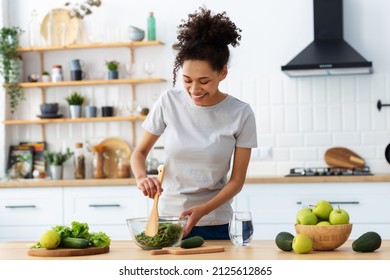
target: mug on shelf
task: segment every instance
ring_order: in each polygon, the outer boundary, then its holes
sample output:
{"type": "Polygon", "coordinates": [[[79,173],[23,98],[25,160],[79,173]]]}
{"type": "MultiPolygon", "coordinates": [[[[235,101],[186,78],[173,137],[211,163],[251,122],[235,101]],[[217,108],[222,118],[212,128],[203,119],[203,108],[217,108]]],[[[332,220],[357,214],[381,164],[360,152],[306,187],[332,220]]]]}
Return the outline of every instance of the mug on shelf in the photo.
{"type": "Polygon", "coordinates": [[[79,81],[84,79],[85,77],[85,72],[81,70],[71,70],[71,80],[74,81],[79,81]]]}
{"type": "Polygon", "coordinates": [[[105,117],[110,117],[114,115],[114,107],[112,106],[103,106],[102,109],[102,116],[105,117]]]}

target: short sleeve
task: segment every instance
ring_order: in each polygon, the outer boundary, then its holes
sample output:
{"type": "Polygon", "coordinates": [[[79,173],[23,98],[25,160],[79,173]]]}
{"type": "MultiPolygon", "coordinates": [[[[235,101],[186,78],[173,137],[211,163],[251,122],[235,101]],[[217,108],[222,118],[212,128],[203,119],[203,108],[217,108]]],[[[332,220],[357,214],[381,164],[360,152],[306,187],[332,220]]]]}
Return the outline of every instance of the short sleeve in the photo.
{"type": "Polygon", "coordinates": [[[164,92],[158,99],[154,105],[153,106],[142,125],[143,128],[147,131],[155,135],[159,136],[163,134],[166,127],[166,124],[164,120],[164,110],[166,109],[164,105],[164,101],[165,95],[168,93],[164,92]]]}
{"type": "Polygon", "coordinates": [[[243,120],[242,128],[237,136],[237,141],[236,145],[237,147],[246,148],[256,148],[258,144],[257,143],[257,135],[255,117],[253,111],[249,105],[247,105],[246,108],[246,112],[245,117],[243,120]]]}

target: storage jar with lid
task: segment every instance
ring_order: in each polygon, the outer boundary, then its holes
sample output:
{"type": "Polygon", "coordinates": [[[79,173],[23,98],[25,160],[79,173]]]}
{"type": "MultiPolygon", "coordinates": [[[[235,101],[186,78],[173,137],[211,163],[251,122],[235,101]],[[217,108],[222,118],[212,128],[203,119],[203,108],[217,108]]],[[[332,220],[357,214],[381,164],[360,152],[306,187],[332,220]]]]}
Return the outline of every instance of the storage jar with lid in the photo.
{"type": "Polygon", "coordinates": [[[82,143],[77,143],[75,144],[74,161],[74,175],[75,179],[84,179],[86,178],[86,174],[85,169],[86,171],[85,157],[86,159],[82,143]]]}

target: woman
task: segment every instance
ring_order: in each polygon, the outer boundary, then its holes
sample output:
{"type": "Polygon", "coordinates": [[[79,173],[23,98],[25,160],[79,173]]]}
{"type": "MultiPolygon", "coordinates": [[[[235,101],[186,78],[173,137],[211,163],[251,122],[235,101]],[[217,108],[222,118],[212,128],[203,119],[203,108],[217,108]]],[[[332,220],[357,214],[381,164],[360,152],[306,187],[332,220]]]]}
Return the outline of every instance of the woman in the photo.
{"type": "Polygon", "coordinates": [[[153,198],[156,192],[160,194],[159,207],[160,215],[187,216],[188,220],[183,235],[187,237],[199,235],[206,239],[229,239],[228,224],[232,212],[231,203],[234,196],[239,193],[243,186],[252,148],[257,146],[255,119],[253,112],[249,105],[219,90],[219,83],[225,79],[228,73],[227,64],[229,60],[229,45],[235,46],[239,44],[241,30],[224,13],[212,15],[210,10],[200,9],[200,11],[189,15],[188,20],[179,25],[178,43],[173,47],[177,52],[173,73],[173,81],[175,86],[177,70],[182,69],[184,89],[173,89],[163,93],[157,101],[142,126],[146,130],[131,158],[131,165],[138,187],[144,195],[153,198]],[[163,189],[155,177],[148,177],[145,170],[145,160],[158,138],[164,134],[166,158],[164,162],[165,170],[163,189]],[[227,181],[227,176],[233,158],[231,176],[227,181]]]}

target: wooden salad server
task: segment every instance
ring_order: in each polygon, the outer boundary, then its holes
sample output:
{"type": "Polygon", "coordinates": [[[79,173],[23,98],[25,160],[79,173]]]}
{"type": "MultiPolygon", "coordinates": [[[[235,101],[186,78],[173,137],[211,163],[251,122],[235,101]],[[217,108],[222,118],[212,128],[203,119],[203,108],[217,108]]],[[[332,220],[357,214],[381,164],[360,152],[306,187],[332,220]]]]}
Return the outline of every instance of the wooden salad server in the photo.
{"type": "MultiPolygon", "coordinates": [[[[157,192],[154,197],[154,201],[152,209],[150,214],[148,220],[145,231],[145,235],[150,236],[150,237],[155,236],[158,232],[159,223],[158,206],[159,195],[157,192]]],[[[158,168],[158,180],[162,186],[164,172],[164,167],[165,166],[161,165],[158,168]]]]}

